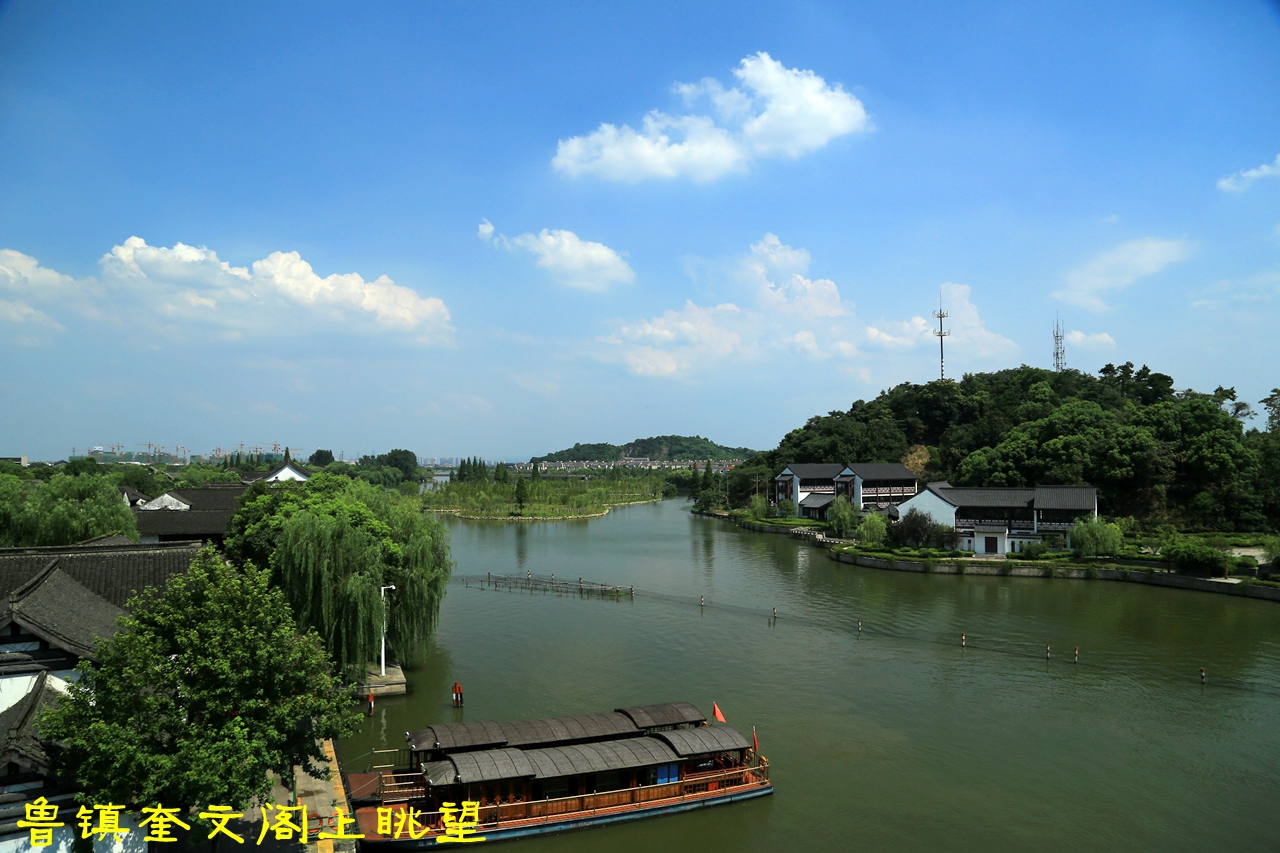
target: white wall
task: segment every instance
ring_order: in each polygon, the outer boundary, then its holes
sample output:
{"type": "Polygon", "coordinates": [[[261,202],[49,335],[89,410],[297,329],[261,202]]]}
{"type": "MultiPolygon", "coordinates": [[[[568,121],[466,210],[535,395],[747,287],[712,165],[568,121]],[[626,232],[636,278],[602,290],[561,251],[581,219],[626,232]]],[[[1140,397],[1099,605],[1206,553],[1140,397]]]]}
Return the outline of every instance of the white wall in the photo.
{"type": "Polygon", "coordinates": [[[912,509],[916,509],[930,516],[935,523],[945,524],[954,528],[955,522],[956,507],[944,500],[934,493],[926,489],[898,506],[899,518],[905,515],[912,509]]]}

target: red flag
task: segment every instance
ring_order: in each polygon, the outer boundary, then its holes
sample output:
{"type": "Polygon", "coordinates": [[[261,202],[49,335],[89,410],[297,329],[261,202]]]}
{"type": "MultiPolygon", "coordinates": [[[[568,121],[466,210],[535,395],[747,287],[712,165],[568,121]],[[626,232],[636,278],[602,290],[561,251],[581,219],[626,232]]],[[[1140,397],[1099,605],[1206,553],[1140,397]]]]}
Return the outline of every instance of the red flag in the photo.
{"type": "Polygon", "coordinates": [[[755,752],[757,753],[759,752],[758,741],[755,726],[753,726],[753,747],[755,752]]]}
{"type": "Polygon", "coordinates": [[[713,702],[713,714],[716,720],[723,723],[727,722],[724,716],[717,703],[713,702]]]}

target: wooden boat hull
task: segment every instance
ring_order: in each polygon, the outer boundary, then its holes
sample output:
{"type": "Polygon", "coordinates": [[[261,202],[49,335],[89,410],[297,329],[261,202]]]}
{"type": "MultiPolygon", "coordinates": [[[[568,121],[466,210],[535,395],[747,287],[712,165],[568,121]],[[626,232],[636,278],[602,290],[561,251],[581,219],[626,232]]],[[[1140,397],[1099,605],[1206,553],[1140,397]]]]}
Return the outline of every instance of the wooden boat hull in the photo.
{"type": "MultiPolygon", "coordinates": [[[[613,824],[633,820],[683,812],[771,795],[773,791],[772,783],[765,782],[692,798],[660,801],[640,807],[592,815],[576,813],[548,821],[531,820],[514,822],[507,826],[483,826],[474,835],[485,837],[485,843],[504,841],[583,828],[613,824]]],[[[362,843],[362,848],[392,851],[397,850],[423,849],[436,846],[439,836],[435,834],[418,840],[406,839],[366,838],[362,843]]]]}

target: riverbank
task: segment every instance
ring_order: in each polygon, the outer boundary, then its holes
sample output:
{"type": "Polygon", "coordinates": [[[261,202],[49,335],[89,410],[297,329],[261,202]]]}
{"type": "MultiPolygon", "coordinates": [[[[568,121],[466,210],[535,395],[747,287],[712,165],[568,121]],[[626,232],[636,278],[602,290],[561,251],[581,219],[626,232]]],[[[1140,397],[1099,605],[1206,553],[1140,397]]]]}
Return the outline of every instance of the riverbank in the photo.
{"type": "Polygon", "coordinates": [[[561,521],[566,520],[577,520],[599,518],[608,514],[612,508],[653,503],[657,502],[661,498],[650,498],[641,500],[620,502],[611,504],[596,512],[591,512],[568,515],[519,515],[510,513],[503,515],[486,515],[470,514],[468,510],[458,509],[439,509],[431,508],[427,510],[437,514],[450,514],[462,519],[471,520],[519,522],[561,521]]]}
{"type": "Polygon", "coordinates": [[[1021,561],[1004,559],[962,558],[935,560],[917,560],[869,556],[849,550],[850,541],[829,537],[820,529],[769,524],[736,517],[724,512],[693,514],[735,522],[741,528],[760,533],[786,534],[815,547],[826,548],[829,559],[863,567],[891,571],[961,575],[998,576],[1052,579],[1099,580],[1149,584],[1155,586],[1230,595],[1280,602],[1280,587],[1265,586],[1238,579],[1212,579],[1182,575],[1172,571],[1164,564],[1157,566],[1141,566],[1125,565],[1121,562],[1086,565],[1021,561]]]}

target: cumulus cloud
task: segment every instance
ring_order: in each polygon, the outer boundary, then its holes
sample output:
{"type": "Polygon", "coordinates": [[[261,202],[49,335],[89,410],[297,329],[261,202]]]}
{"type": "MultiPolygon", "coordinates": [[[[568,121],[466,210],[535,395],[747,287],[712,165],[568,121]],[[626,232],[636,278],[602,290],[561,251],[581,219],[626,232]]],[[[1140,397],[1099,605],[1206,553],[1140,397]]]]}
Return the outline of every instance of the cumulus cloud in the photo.
{"type": "Polygon", "coordinates": [[[1140,278],[1160,272],[1168,265],[1184,260],[1190,256],[1192,246],[1187,241],[1145,238],[1128,242],[1095,258],[1064,276],[1066,286],[1051,294],[1057,299],[1095,311],[1105,311],[1111,307],[1102,299],[1108,292],[1122,290],[1140,278]]]}
{"type": "Polygon", "coordinates": [[[1065,336],[1065,340],[1073,345],[1083,349],[1091,350],[1114,349],[1116,345],[1115,340],[1106,332],[1087,334],[1077,330],[1072,330],[1065,336]]]}
{"type": "Polygon", "coordinates": [[[767,352],[794,353],[818,361],[836,355],[851,358],[858,350],[843,325],[850,315],[852,306],[842,300],[837,286],[831,280],[805,278],[811,259],[806,249],[789,247],[771,232],[751,246],[746,256],[735,260],[727,270],[729,281],[743,302],[724,302],[709,308],[688,300],[681,310],[668,310],[658,317],[622,324],[613,334],[599,340],[614,347],[604,357],[618,360],[636,375],[656,377],[684,376],[729,360],[750,361],[767,352]]]}
{"type": "Polygon", "coordinates": [[[1216,185],[1219,190],[1226,192],[1244,192],[1252,183],[1260,178],[1273,177],[1280,177],[1280,154],[1278,154],[1274,162],[1269,164],[1265,163],[1255,168],[1241,171],[1218,180],[1216,185]]]}
{"type": "MultiPolygon", "coordinates": [[[[1019,349],[1013,341],[988,329],[971,297],[972,290],[969,285],[946,282],[941,287],[941,305],[950,315],[946,318],[947,342],[949,346],[963,347],[967,353],[983,358],[1006,355],[1019,349]]],[[[923,343],[938,343],[934,333],[937,323],[917,314],[907,321],[881,323],[877,326],[867,326],[866,333],[868,342],[880,347],[904,349],[913,348],[923,343]]]]}
{"type": "Polygon", "coordinates": [[[751,255],[746,264],[747,273],[757,288],[764,307],[770,310],[809,319],[837,317],[847,313],[836,284],[828,279],[811,280],[803,275],[809,268],[810,256],[805,249],[795,249],[782,243],[776,235],[768,232],[762,240],[750,246],[751,255]]]}
{"type": "Polygon", "coordinates": [[[613,283],[630,283],[635,279],[635,273],[620,253],[602,243],[583,240],[572,231],[544,229],[537,234],[525,233],[509,239],[501,234],[494,235],[494,227],[486,218],[479,227],[478,238],[507,250],[520,249],[535,255],[538,266],[544,269],[554,280],[568,287],[599,292],[606,291],[613,283]]]}
{"type": "Polygon", "coordinates": [[[733,73],[743,88],[726,88],[712,77],[695,84],[676,84],[675,89],[690,107],[706,103],[716,115],[697,114],[672,116],[654,109],[643,118],[640,129],[603,123],[591,134],[559,140],[552,167],[569,176],[591,175],[606,180],[632,183],[651,178],[685,177],[703,183],[746,168],[757,158],[796,158],[825,146],[832,139],[858,132],[873,130],[863,104],[839,84],[831,85],[811,70],[789,69],[763,51],[743,59],[733,73]]]}
{"type": "Polygon", "coordinates": [[[275,252],[247,267],[236,267],[220,259],[213,249],[178,243],[171,247],[149,245],[136,235],[115,246],[101,258],[102,277],[78,280],[38,266],[33,259],[11,250],[0,251],[0,288],[21,289],[49,306],[70,304],[95,319],[138,320],[150,317],[169,327],[205,326],[236,338],[248,334],[277,334],[295,327],[302,316],[312,323],[329,321],[346,329],[398,332],[423,343],[449,343],[452,335],[449,312],[440,298],[423,298],[384,275],[369,282],[356,272],[322,277],[296,252],[275,252]]]}

